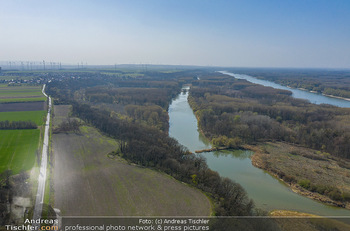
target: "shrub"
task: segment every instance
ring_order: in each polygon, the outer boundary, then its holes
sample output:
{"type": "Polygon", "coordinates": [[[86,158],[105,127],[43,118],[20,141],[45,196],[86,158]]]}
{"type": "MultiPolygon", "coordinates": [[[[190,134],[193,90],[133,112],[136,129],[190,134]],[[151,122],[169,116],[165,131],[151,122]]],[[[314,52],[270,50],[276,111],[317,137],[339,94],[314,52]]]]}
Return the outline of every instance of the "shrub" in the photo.
{"type": "Polygon", "coordinates": [[[342,195],[339,189],[335,188],[333,190],[328,193],[328,195],[331,199],[335,200],[340,201],[343,199],[342,195]]]}
{"type": "Polygon", "coordinates": [[[289,175],[285,175],[283,178],[284,181],[287,182],[291,182],[289,183],[293,182],[296,182],[296,180],[294,176],[289,175]]]}
{"type": "Polygon", "coordinates": [[[327,190],[327,186],[323,185],[315,185],[315,191],[320,194],[325,194],[325,193],[327,190]]]}
{"type": "Polygon", "coordinates": [[[343,192],[342,196],[343,200],[348,201],[350,201],[350,193],[346,192],[343,192]]]}
{"type": "Polygon", "coordinates": [[[311,185],[311,184],[310,180],[304,179],[303,180],[299,180],[298,183],[300,186],[306,189],[309,189],[311,185]]]}

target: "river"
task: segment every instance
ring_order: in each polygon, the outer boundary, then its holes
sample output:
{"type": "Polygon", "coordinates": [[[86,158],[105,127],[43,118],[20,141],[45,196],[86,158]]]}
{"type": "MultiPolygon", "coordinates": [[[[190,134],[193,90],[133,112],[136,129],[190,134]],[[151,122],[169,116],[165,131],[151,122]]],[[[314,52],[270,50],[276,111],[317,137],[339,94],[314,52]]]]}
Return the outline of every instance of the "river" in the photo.
{"type": "MultiPolygon", "coordinates": [[[[222,176],[228,177],[242,185],[250,196],[254,201],[257,207],[267,210],[280,209],[297,211],[315,214],[325,216],[350,216],[350,211],[343,209],[325,205],[308,198],[299,195],[290,190],[284,183],[273,177],[266,172],[260,169],[254,167],[251,163],[250,157],[253,153],[250,151],[236,150],[238,151],[223,151],[197,154],[204,156],[207,160],[208,166],[213,170],[217,171],[222,176]]],[[[188,91],[181,93],[174,99],[169,107],[169,135],[177,140],[192,152],[202,149],[206,149],[211,147],[210,143],[198,132],[197,120],[187,101],[188,95],[188,91]]]]}
{"type": "Polygon", "coordinates": [[[325,96],[321,94],[317,93],[313,93],[306,90],[302,90],[293,88],[289,88],[273,82],[265,80],[262,80],[248,75],[242,74],[236,74],[224,71],[219,71],[219,73],[220,73],[234,77],[238,79],[244,79],[250,82],[258,84],[265,86],[272,87],[278,89],[288,90],[292,92],[292,95],[294,98],[305,99],[309,100],[311,103],[318,104],[328,104],[340,107],[349,108],[350,108],[350,101],[331,97],[325,96]]]}

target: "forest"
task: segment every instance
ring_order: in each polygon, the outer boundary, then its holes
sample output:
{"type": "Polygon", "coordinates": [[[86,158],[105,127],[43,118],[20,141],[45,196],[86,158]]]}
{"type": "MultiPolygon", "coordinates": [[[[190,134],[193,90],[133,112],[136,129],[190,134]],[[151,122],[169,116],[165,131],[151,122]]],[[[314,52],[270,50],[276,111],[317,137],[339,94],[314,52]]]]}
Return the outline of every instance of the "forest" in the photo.
{"type": "Polygon", "coordinates": [[[292,98],[289,91],[279,90],[250,83],[244,80],[237,80],[229,77],[219,76],[202,77],[201,81],[193,82],[193,87],[190,93],[189,101],[199,121],[200,127],[207,137],[211,138],[214,144],[226,146],[238,146],[242,144],[253,144],[257,142],[270,141],[283,141],[315,149],[342,158],[350,158],[350,129],[349,125],[350,117],[350,109],[344,108],[340,108],[328,105],[315,105],[303,100],[292,98]]]}
{"type": "MultiPolygon", "coordinates": [[[[335,159],[339,167],[348,169],[347,162],[341,158],[350,159],[350,109],[337,107],[329,105],[318,105],[312,104],[305,100],[291,98],[291,92],[284,90],[280,90],[251,83],[245,80],[241,80],[222,75],[202,76],[200,80],[194,81],[190,93],[189,102],[196,115],[200,129],[216,148],[235,148],[255,147],[259,146],[261,150],[256,150],[260,155],[265,154],[265,159],[269,157],[269,152],[264,145],[274,143],[283,143],[301,147],[310,148],[315,154],[306,156],[315,160],[335,159]]],[[[277,167],[278,164],[263,160],[263,168],[275,174],[289,184],[297,184],[308,191],[319,193],[337,201],[349,201],[348,191],[344,189],[344,182],[340,185],[335,185],[331,182],[311,180],[311,174],[289,174],[297,169],[288,169],[284,166],[277,167]]],[[[276,152],[286,152],[283,148],[276,152]]],[[[318,177],[324,179],[323,175],[318,177]]],[[[296,154],[291,151],[291,155],[296,154]]]]}
{"type": "Polygon", "coordinates": [[[137,78],[131,77],[118,77],[106,74],[90,73],[90,75],[84,73],[78,78],[65,78],[64,81],[59,77],[59,81],[55,81],[48,90],[48,93],[52,95],[60,95],[60,97],[55,99],[55,104],[67,104],[73,99],[93,106],[100,109],[111,111],[111,114],[116,117],[124,117],[136,122],[150,125],[163,131],[167,132],[169,127],[167,111],[170,101],[180,91],[182,83],[180,82],[178,77],[191,75],[193,72],[185,72],[165,73],[161,75],[156,72],[148,72],[137,78]]]}
{"type": "Polygon", "coordinates": [[[168,120],[167,109],[171,100],[179,90],[178,85],[175,81],[169,86],[167,81],[163,84],[151,82],[146,85],[153,87],[146,87],[144,84],[142,88],[132,87],[94,87],[85,90],[85,97],[87,101],[100,107],[103,102],[105,105],[111,105],[114,109],[119,108],[116,111],[127,116],[140,123],[144,123],[157,128],[163,131],[168,131],[168,120]],[[153,86],[158,86],[162,88],[156,88],[153,86]]]}

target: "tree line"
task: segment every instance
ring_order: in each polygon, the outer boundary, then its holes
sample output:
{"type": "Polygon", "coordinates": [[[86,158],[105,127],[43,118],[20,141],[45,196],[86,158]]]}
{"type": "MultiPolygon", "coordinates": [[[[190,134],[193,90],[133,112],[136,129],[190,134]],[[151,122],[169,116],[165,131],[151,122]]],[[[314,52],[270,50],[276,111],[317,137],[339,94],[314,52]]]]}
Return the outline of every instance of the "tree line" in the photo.
{"type": "Polygon", "coordinates": [[[86,89],[85,94],[88,101],[96,103],[113,103],[125,105],[131,104],[140,105],[150,104],[154,104],[166,109],[168,106],[170,99],[174,97],[181,88],[177,85],[173,88],[161,88],[147,87],[144,85],[141,87],[122,87],[118,86],[110,87],[112,86],[106,87],[102,86],[90,88],[86,89]]]}
{"type": "Polygon", "coordinates": [[[53,128],[53,133],[68,132],[72,132],[79,133],[80,131],[79,127],[83,124],[82,123],[76,119],[71,119],[69,118],[65,121],[64,121],[58,125],[59,126],[53,128]]]}
{"type": "Polygon", "coordinates": [[[0,121],[0,129],[3,130],[8,129],[6,130],[19,129],[36,129],[37,127],[36,123],[32,121],[10,121],[6,120],[4,121],[0,121]]]}

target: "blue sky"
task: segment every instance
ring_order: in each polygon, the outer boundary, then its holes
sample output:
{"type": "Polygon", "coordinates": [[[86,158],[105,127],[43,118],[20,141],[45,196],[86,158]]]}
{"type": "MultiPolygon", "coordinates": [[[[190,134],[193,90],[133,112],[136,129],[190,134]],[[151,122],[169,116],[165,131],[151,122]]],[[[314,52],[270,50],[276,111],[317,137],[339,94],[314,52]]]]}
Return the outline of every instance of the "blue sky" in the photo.
{"type": "Polygon", "coordinates": [[[202,65],[245,67],[305,67],[350,68],[350,1],[294,0],[249,1],[199,0],[127,0],[123,1],[113,0],[62,0],[58,1],[38,0],[0,0],[0,61],[38,61],[42,60],[74,64],[80,62],[91,64],[121,64],[130,63],[202,65]]]}

